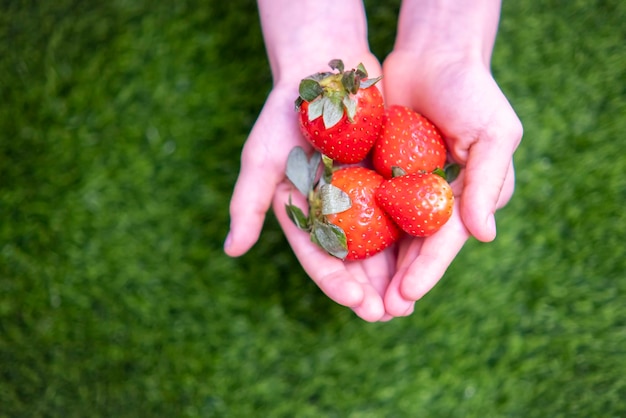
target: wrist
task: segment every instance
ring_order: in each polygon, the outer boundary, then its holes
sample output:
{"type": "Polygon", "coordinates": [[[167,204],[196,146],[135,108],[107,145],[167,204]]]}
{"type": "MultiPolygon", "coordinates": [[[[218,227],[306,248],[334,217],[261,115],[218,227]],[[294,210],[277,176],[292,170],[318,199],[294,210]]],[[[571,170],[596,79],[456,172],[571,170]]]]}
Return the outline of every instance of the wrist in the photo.
{"type": "Polygon", "coordinates": [[[300,80],[303,76],[328,69],[327,64],[331,59],[338,58],[344,60],[346,66],[356,66],[359,62],[352,62],[350,58],[370,53],[367,38],[367,23],[362,0],[297,0],[259,0],[258,4],[266,49],[275,84],[288,80],[300,80]]]}
{"type": "Polygon", "coordinates": [[[365,66],[370,76],[375,77],[381,74],[380,64],[377,59],[366,46],[359,48],[355,47],[343,48],[335,46],[322,47],[318,46],[314,49],[310,49],[305,53],[301,52],[289,53],[284,50],[278,51],[271,61],[271,69],[274,86],[283,85],[289,85],[297,87],[302,79],[313,74],[326,71],[332,71],[329,66],[329,62],[334,59],[340,59],[344,62],[346,69],[355,68],[361,63],[365,66]]]}
{"type": "Polygon", "coordinates": [[[470,62],[480,62],[488,67],[496,36],[500,13],[500,0],[427,0],[417,1],[405,0],[400,11],[398,30],[394,51],[403,51],[415,55],[432,57],[438,56],[446,60],[470,62]]]}

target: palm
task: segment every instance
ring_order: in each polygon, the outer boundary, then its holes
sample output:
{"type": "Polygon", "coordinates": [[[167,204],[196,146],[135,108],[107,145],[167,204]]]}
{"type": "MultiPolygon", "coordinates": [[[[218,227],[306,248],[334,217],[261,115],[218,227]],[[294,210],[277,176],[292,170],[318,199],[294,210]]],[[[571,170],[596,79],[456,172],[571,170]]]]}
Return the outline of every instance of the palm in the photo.
{"type": "Polygon", "coordinates": [[[384,66],[385,77],[384,82],[387,104],[398,104],[408,106],[425,115],[441,129],[453,160],[463,167],[460,177],[453,183],[456,199],[454,215],[444,228],[430,238],[408,240],[401,244],[398,259],[398,270],[389,287],[385,300],[388,313],[399,315],[410,310],[412,301],[417,300],[435,285],[470,235],[484,241],[492,240],[495,236],[495,227],[490,218],[496,209],[506,204],[513,193],[514,181],[512,155],[521,137],[521,126],[517,117],[485,66],[433,60],[429,63],[405,52],[394,52],[386,60],[384,66]]]}
{"type": "MultiPolygon", "coordinates": [[[[419,71],[411,71],[418,59],[410,54],[394,52],[385,62],[385,89],[387,104],[401,104],[411,107],[431,119],[442,131],[453,160],[466,168],[466,179],[457,185],[457,193],[462,195],[465,188],[472,188],[467,194],[478,193],[479,197],[486,200],[489,194],[491,211],[507,203],[513,191],[512,155],[521,137],[521,126],[518,118],[486,67],[482,65],[459,63],[434,64],[430,66],[422,64],[419,71]]],[[[486,240],[490,239],[471,217],[472,208],[463,208],[463,218],[471,232],[486,240]]],[[[482,210],[486,202],[477,202],[474,196],[467,196],[467,205],[479,205],[482,210]]]]}

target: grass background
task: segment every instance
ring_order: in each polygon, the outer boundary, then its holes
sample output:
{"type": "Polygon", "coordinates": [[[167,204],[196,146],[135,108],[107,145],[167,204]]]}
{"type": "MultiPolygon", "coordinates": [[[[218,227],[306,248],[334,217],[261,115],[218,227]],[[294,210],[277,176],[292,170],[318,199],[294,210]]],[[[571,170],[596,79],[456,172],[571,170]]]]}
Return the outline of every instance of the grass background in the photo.
{"type": "MultiPolygon", "coordinates": [[[[492,69],[525,125],[525,138],[515,158],[519,183],[513,201],[498,214],[499,236],[492,244],[468,243],[438,286],[417,305],[414,315],[383,324],[367,324],[323,296],[301,270],[271,215],[258,245],[242,259],[227,259],[221,250],[228,223],[228,201],[239,167],[239,151],[272,85],[254,3],[246,0],[157,2],[122,0],[97,2],[62,0],[54,2],[3,1],[0,16],[0,417],[321,417],[626,417],[626,273],[624,204],[626,200],[624,136],[626,129],[626,3],[619,1],[505,1],[492,69]]],[[[381,59],[392,49],[398,0],[383,5],[367,0],[372,48],[381,59]]]]}

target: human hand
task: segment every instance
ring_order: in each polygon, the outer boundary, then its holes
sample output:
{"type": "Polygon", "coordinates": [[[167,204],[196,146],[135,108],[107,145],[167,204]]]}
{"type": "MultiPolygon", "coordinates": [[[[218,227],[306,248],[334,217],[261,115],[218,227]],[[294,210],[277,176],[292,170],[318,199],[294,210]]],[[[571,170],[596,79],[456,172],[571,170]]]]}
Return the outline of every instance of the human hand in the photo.
{"type": "MultiPolygon", "coordinates": [[[[392,248],[363,261],[344,262],[329,255],[310,241],[309,235],[298,229],[287,216],[285,206],[291,196],[294,204],[305,209],[307,202],[285,177],[285,167],[288,154],[297,145],[311,152],[311,147],[303,138],[298,126],[294,105],[300,79],[309,74],[325,69],[323,61],[319,68],[299,68],[291,71],[296,76],[281,79],[272,90],[243,148],[240,173],[235,187],[230,206],[231,220],[231,229],[225,245],[225,252],[232,256],[242,255],[257,241],[263,225],[265,214],[271,205],[285,235],[303,268],[324,293],[337,303],[349,307],[359,316],[368,321],[373,321],[389,319],[385,312],[383,297],[390,279],[395,271],[395,253],[392,248]]],[[[362,62],[372,77],[381,73],[380,64],[372,54],[367,51],[351,57],[342,58],[348,67],[353,67],[362,62]]]]}
{"type": "Polygon", "coordinates": [[[425,239],[406,239],[399,244],[397,271],[387,289],[384,300],[388,316],[410,315],[414,303],[436,284],[471,234],[482,242],[495,239],[496,231],[494,212],[510,200],[514,187],[514,171],[512,157],[522,137],[522,126],[514,111],[493,78],[488,67],[482,60],[460,59],[442,53],[425,56],[410,51],[396,50],[384,62],[384,86],[387,105],[396,104],[408,106],[430,119],[442,132],[452,159],[462,167],[461,174],[452,184],[456,200],[453,216],[439,232],[425,239]]]}

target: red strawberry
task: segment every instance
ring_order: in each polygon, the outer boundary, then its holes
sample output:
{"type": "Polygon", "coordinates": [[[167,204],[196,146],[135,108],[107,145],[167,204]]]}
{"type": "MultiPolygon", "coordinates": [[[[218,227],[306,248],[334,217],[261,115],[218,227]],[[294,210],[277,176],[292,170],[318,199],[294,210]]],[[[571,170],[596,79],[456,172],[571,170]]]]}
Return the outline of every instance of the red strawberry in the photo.
{"type": "Polygon", "coordinates": [[[375,84],[381,78],[369,79],[366,71],[361,63],[356,69],[345,71],[342,60],[333,60],[329,64],[332,69],[339,72],[317,73],[302,80],[299,89],[300,95],[296,101],[296,107],[299,113],[299,123],[302,134],[319,152],[340,163],[350,164],[362,161],[370,151],[381,131],[384,111],[383,97],[375,84]]]}
{"type": "Polygon", "coordinates": [[[446,148],[440,132],[427,118],[407,107],[392,105],[386,110],[381,134],[374,146],[372,157],[374,168],[386,178],[392,178],[392,167],[399,167],[408,174],[420,171],[432,172],[435,168],[443,168],[446,161],[446,148]]]}
{"type": "Polygon", "coordinates": [[[411,235],[419,237],[426,237],[435,233],[448,221],[452,214],[454,199],[452,189],[446,180],[438,174],[421,172],[398,176],[384,181],[378,188],[375,195],[377,203],[381,206],[404,231],[411,235]]]}
{"type": "Polygon", "coordinates": [[[354,166],[340,169],[333,173],[331,184],[345,192],[350,198],[352,205],[349,209],[338,213],[330,214],[326,216],[327,221],[341,228],[346,235],[348,252],[346,259],[350,260],[363,259],[380,252],[395,242],[399,237],[401,232],[389,217],[375,201],[375,191],[384,179],[375,171],[362,167],[354,166]]]}
{"type": "Polygon", "coordinates": [[[333,172],[332,163],[325,159],[324,185],[318,180],[321,155],[317,152],[309,159],[302,148],[296,146],[289,155],[286,173],[289,179],[303,195],[308,197],[308,215],[290,202],[286,206],[287,213],[297,227],[310,233],[311,239],[330,254],[340,259],[357,260],[371,256],[387,248],[399,238],[401,231],[376,202],[375,191],[384,178],[373,170],[358,166],[344,167],[333,172]]]}

